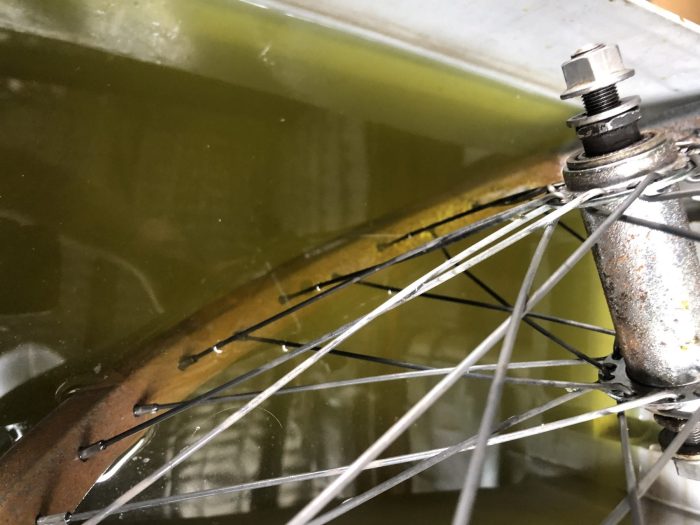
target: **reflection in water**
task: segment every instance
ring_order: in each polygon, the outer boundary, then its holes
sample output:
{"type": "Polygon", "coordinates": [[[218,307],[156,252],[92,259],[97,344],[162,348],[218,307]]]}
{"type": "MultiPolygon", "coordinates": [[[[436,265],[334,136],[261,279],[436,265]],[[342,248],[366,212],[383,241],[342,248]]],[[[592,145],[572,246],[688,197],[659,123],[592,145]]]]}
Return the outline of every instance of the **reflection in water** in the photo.
{"type": "MultiPolygon", "coordinates": [[[[218,80],[29,35],[5,32],[0,49],[4,67],[0,83],[0,104],[5,124],[0,130],[0,155],[3,159],[0,232],[14,292],[1,298],[0,359],[22,355],[21,372],[3,379],[8,386],[0,396],[0,424],[33,423],[56,403],[54,392],[59,384],[82,386],[102,380],[138,343],[165,329],[223,293],[368,222],[404,212],[442,194],[478,184],[526,155],[556,147],[567,132],[558,122],[567,111],[551,103],[389,51],[305,26],[299,21],[240,5],[216,12],[219,2],[201,3],[208,8],[191,13],[190,2],[173,2],[181,11],[177,31],[188,32],[186,55],[218,80]]],[[[432,383],[421,382],[274,399],[152,490],[152,495],[167,495],[267,477],[338,466],[355,457],[432,383]]],[[[360,350],[442,366],[453,363],[484,334],[465,330],[463,312],[430,308],[413,311],[406,326],[392,316],[352,342],[360,350]]],[[[112,483],[126,470],[126,483],[158,466],[229,413],[228,406],[205,406],[159,430],[153,446],[123,458],[118,474],[99,484],[85,506],[106,501],[118,490],[112,483]]],[[[458,389],[389,450],[390,454],[448,444],[474,430],[484,384],[458,389]],[[456,417],[450,403],[463,402],[466,413],[456,417]]],[[[293,506],[319,492],[327,481],[321,480],[166,507],[155,516],[199,516],[293,506]]],[[[324,313],[323,321],[298,320],[293,334],[266,334],[306,340],[376,301],[359,292],[324,313]]],[[[306,383],[384,373],[380,366],[351,364],[331,357],[303,377],[306,383]]],[[[407,489],[416,492],[455,489],[465,468],[462,458],[414,480],[407,489]]],[[[394,468],[361,476],[345,495],[362,490],[398,471],[394,468]]],[[[499,471],[497,450],[490,462],[488,486],[507,483],[516,474],[499,471]]],[[[495,274],[501,284],[518,278],[504,259],[495,274]]],[[[471,317],[485,330],[501,317],[486,314],[471,317]]],[[[509,408],[517,408],[533,400],[510,393],[509,408]]],[[[63,29],[78,30],[67,12],[63,29]]],[[[240,366],[270,357],[262,352],[240,366]]],[[[268,376],[250,389],[267,385],[268,376]]]]}
{"type": "MultiPolygon", "coordinates": [[[[0,152],[3,162],[0,208],[3,260],[13,272],[0,272],[9,282],[0,304],[4,311],[1,353],[30,340],[49,347],[65,359],[65,367],[21,392],[36,399],[34,421],[49,408],[57,385],[77,375],[100,379],[140,341],[163,330],[234,287],[365,223],[395,213],[459,186],[467,188],[523,154],[557,145],[567,130],[549,125],[565,111],[556,105],[392,52],[306,26],[301,22],[243,5],[220,12],[230,26],[241,30],[232,41],[203,30],[212,13],[205,11],[187,18],[202,61],[236,83],[230,84],[26,34],[4,32],[0,52],[4,67],[0,85],[0,101],[5,123],[0,133],[0,152]],[[265,31],[280,42],[267,50],[275,65],[261,63],[257,42],[265,31]],[[295,55],[292,50],[311,46],[324,51],[317,55],[295,55]],[[351,79],[333,57],[354,64],[351,79]]],[[[17,409],[13,400],[0,399],[0,413],[10,417],[17,409]]]]}
{"type": "Polygon", "coordinates": [[[18,386],[35,377],[62,364],[64,360],[61,356],[47,347],[34,343],[22,343],[13,349],[5,352],[0,357],[0,396],[3,396],[18,386]]]}

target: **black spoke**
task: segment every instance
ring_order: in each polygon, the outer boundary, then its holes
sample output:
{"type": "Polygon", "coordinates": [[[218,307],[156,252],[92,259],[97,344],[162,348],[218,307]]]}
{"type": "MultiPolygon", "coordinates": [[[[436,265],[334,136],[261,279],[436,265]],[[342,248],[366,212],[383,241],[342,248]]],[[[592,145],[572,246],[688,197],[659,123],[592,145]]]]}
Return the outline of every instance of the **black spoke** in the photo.
{"type": "MultiPolygon", "coordinates": [[[[224,347],[242,338],[291,314],[349,286],[372,274],[389,267],[425,254],[463,239],[506,221],[515,216],[541,205],[552,197],[546,195],[539,198],[514,207],[496,215],[480,220],[424,244],[379,264],[354,272],[343,280],[334,280],[337,284],[275,314],[243,330],[234,333],[199,352],[185,357],[181,360],[179,366],[183,370],[195,363],[204,356],[215,353],[224,347]]],[[[302,292],[298,292],[287,298],[299,296],[302,292]]],[[[321,285],[316,285],[310,290],[318,290],[321,285]]]]}
{"type": "MultiPolygon", "coordinates": [[[[338,349],[333,349],[328,354],[351,359],[369,362],[415,371],[428,371],[439,370],[436,367],[405,361],[338,349]]],[[[134,406],[134,415],[139,416],[156,413],[161,410],[177,408],[190,401],[180,401],[167,403],[152,403],[134,406]]],[[[249,335],[246,340],[268,344],[283,348],[300,348],[307,344],[285,339],[249,335]]],[[[245,400],[260,393],[258,392],[247,392],[243,393],[202,398],[197,404],[198,405],[216,402],[245,400]]],[[[597,384],[578,384],[553,380],[535,380],[535,384],[546,386],[564,386],[568,388],[591,388],[603,390],[609,389],[605,386],[597,384]]],[[[281,389],[278,393],[282,394],[309,391],[319,389],[315,384],[299,387],[289,387],[285,389],[281,389]]],[[[464,378],[491,379],[491,375],[474,372],[464,373],[464,378]]],[[[508,382],[527,384],[528,378],[509,377],[508,382]]],[[[307,350],[314,351],[320,350],[322,346],[313,346],[307,350]]],[[[544,362],[541,366],[551,366],[550,362],[544,362]]],[[[484,365],[478,365],[474,368],[488,368],[484,365]]],[[[565,364],[578,364],[575,360],[573,362],[565,364]]],[[[619,389],[619,384],[613,387],[619,389]]]]}
{"type": "MultiPolygon", "coordinates": [[[[531,319],[526,317],[521,320],[527,324],[550,340],[578,358],[602,370],[604,365],[596,359],[575,348],[571,345],[560,338],[531,319]]],[[[512,309],[512,305],[496,291],[475,275],[470,270],[463,272],[465,276],[471,280],[497,301],[503,306],[512,309]]],[[[445,257],[451,258],[449,251],[444,246],[441,249],[445,257]]]]}
{"type": "MultiPolygon", "coordinates": [[[[500,304],[493,304],[480,301],[433,293],[428,292],[421,295],[422,298],[459,304],[497,311],[508,312],[512,312],[514,308],[500,304]]],[[[615,331],[610,329],[595,325],[541,313],[534,312],[527,314],[526,317],[544,320],[564,325],[613,336],[615,335],[615,331]]],[[[356,284],[363,286],[382,290],[395,293],[403,290],[399,287],[390,286],[372,282],[362,281],[356,284]]]]}
{"type": "MultiPolygon", "coordinates": [[[[647,220],[627,215],[622,215],[619,220],[627,223],[641,226],[672,235],[676,236],[696,242],[700,242],[700,232],[697,232],[687,229],[647,220]]],[[[599,209],[595,209],[594,213],[605,216],[609,215],[609,212],[599,209]]]]}
{"type": "Polygon", "coordinates": [[[515,204],[532,199],[547,192],[547,187],[539,187],[514,194],[482,204],[478,204],[469,209],[425,226],[413,230],[395,239],[380,246],[381,248],[385,248],[403,241],[421,233],[431,232],[436,228],[467,216],[493,207],[506,206],[515,204]]]}
{"type": "MultiPolygon", "coordinates": [[[[355,352],[336,349],[330,350],[329,355],[333,355],[358,360],[366,361],[405,369],[418,370],[426,370],[433,369],[433,367],[405,361],[388,358],[355,352]]],[[[307,344],[285,339],[273,338],[249,335],[247,339],[253,341],[289,348],[299,348],[307,344]]],[[[321,350],[322,346],[313,346],[308,350],[315,351],[321,350]]]]}
{"type": "Polygon", "coordinates": [[[562,221],[560,220],[558,224],[561,228],[567,232],[576,239],[581,242],[585,241],[585,237],[584,237],[571,227],[566,224],[562,221]]]}

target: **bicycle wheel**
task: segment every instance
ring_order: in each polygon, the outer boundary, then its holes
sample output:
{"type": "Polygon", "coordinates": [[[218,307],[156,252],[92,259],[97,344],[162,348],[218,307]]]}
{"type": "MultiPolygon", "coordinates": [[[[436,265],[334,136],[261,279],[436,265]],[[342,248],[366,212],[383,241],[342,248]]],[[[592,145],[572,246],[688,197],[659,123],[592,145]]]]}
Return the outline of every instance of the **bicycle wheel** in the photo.
{"type": "MultiPolygon", "coordinates": [[[[75,505],[100,474],[135,438],[116,445],[95,461],[75,462],[72,451],[77,443],[81,443],[119,432],[133,425],[129,407],[140,401],[156,402],[167,401],[187,395],[227,364],[235,361],[260,345],[252,341],[238,341],[233,352],[216,353],[184,371],[179,368],[181,359],[263,319],[276,314],[280,308],[280,290],[295,290],[303,288],[305,283],[326,281],[337,273],[348,274],[381,263],[405,252],[407,247],[419,246],[428,234],[423,232],[383,248],[372,234],[310,260],[303,258],[236,291],[187,320],[170,332],[161,336],[119,374],[123,375],[116,388],[92,389],[70,397],[55,415],[44,421],[7,456],[2,471],[15,479],[18,472],[49,468],[53,474],[46,477],[46,490],[53,494],[49,509],[75,505]],[[44,465],[35,462],[36,450],[46,449],[48,463],[44,465]],[[57,486],[56,478],[67,474],[69,481],[61,491],[48,488],[57,486]],[[70,465],[85,474],[68,474],[64,469],[70,465]],[[114,412],[122,412],[122,416],[114,418],[114,412]]],[[[435,218],[445,219],[465,211],[464,202],[496,202],[495,206],[506,206],[509,199],[499,202],[502,197],[556,180],[559,167],[553,162],[546,162],[506,178],[499,182],[444,202],[380,230],[380,239],[392,239],[435,222],[435,218]]],[[[17,497],[32,506],[46,497],[37,487],[36,472],[26,477],[26,486],[3,479],[3,486],[15,485],[17,497]]],[[[449,226],[487,215],[493,207],[487,205],[485,209],[448,222],[449,226]]],[[[21,507],[6,497],[3,515],[21,507]]],[[[299,298],[291,299],[289,305],[294,305],[305,299],[303,293],[299,298]]],[[[23,513],[14,518],[20,521],[28,515],[23,513]]],[[[282,319],[283,324],[290,322],[290,317],[282,319]]]]}
{"type": "MultiPolygon", "coordinates": [[[[98,520],[110,514],[179,503],[187,516],[187,501],[311,481],[310,486],[286,492],[289,507],[315,494],[316,514],[326,503],[369,486],[367,479],[348,486],[361,471],[411,462],[416,464],[395,476],[369,477],[381,483],[316,519],[300,514],[299,522],[323,523],[466,449],[481,450],[483,467],[485,446],[519,439],[620,413],[623,459],[629,477],[632,473],[626,412],[656,404],[676,395],[666,390],[649,393],[632,392],[621,380],[591,381],[608,365],[599,358],[610,352],[612,331],[593,322],[567,319],[562,313],[562,296],[550,296],[554,313],[530,311],[595,243],[595,233],[585,241],[566,213],[576,211],[598,192],[565,199],[549,184],[558,180],[558,165],[550,161],[504,177],[499,182],[449,200],[310,259],[298,261],[235,292],[159,338],[128,368],[117,385],[76,393],[4,457],[1,483],[15,488],[3,499],[3,514],[19,522],[37,514],[74,507],[97,478],[104,482],[119,470],[133,470],[125,479],[148,472],[115,506],[44,518],[71,522],[98,520]],[[157,489],[158,497],[139,502],[128,502],[192,455],[201,481],[222,477],[210,464],[227,446],[207,458],[197,451],[241,418],[241,429],[229,443],[246,472],[247,441],[252,439],[260,478],[267,469],[285,472],[278,455],[310,447],[315,452],[298,463],[322,468],[229,486],[162,495],[175,485],[193,487],[187,470],[157,489]],[[473,403],[486,396],[485,420],[494,419],[498,401],[474,384],[476,378],[492,379],[492,385],[513,384],[511,408],[520,408],[482,438],[476,436],[456,443],[441,443],[439,433],[465,404],[475,412],[448,434],[467,434],[480,426],[473,403]],[[348,442],[337,433],[346,414],[356,416],[358,409],[366,416],[355,424],[368,427],[368,450],[348,467],[323,462],[343,458],[348,442]],[[154,470],[147,465],[123,469],[144,444],[143,431],[158,424],[166,448],[152,457],[162,464],[154,470]],[[519,293],[513,304],[470,270],[484,259],[499,271],[499,285],[514,284],[519,293]],[[456,325],[446,306],[460,317],[466,305],[485,310],[452,334],[460,344],[438,345],[446,326],[456,325]],[[509,312],[534,329],[510,363],[517,323],[487,316],[509,312]],[[261,403],[279,393],[308,400],[318,391],[330,409],[322,409],[318,400],[305,409],[303,402],[262,407],[261,403]],[[590,391],[602,391],[621,403],[597,409],[570,402],[590,391]],[[596,351],[582,352],[545,323],[586,334],[596,351]],[[177,401],[235,361],[248,371],[237,368],[186,403],[177,401]],[[383,398],[400,395],[408,411],[389,419],[383,398]],[[542,261],[556,269],[525,302],[542,261]],[[499,363],[476,364],[508,332],[499,363]],[[410,432],[390,458],[377,459],[405,430],[410,432]],[[299,427],[275,446],[271,428],[299,427]],[[255,379],[262,391],[222,395],[238,384],[256,387],[255,379]],[[453,383],[461,385],[460,394],[436,405],[438,399],[453,383]],[[506,429],[534,417],[542,423],[505,434],[506,429]],[[389,366],[412,369],[399,374],[367,374],[389,366]],[[319,381],[289,386],[305,370],[319,381]],[[414,297],[440,305],[411,311],[414,297]],[[507,369],[537,371],[536,376],[503,376],[507,369]],[[536,245],[517,242],[542,229],[544,233],[536,245]],[[233,415],[218,416],[222,403],[235,403],[233,415]],[[183,426],[174,415],[201,411],[183,426]],[[495,303],[467,297],[479,288],[495,303]],[[419,416],[430,408],[428,425],[414,426],[419,416]],[[542,389],[563,389],[568,393],[552,399],[542,389]],[[546,246],[572,247],[577,246],[568,256],[546,246]],[[454,281],[457,276],[471,282],[471,290],[454,281]],[[463,345],[476,347],[462,361],[463,345]],[[349,338],[367,324],[366,336],[349,338]],[[345,363],[370,362],[359,369],[345,363]],[[335,392],[360,391],[345,398],[335,392]],[[189,443],[177,453],[171,450],[178,444],[189,443]],[[312,438],[300,439],[310,426],[312,438]],[[328,363],[314,372],[314,362],[328,363]],[[495,377],[480,370],[497,370],[495,377]],[[353,320],[352,311],[365,311],[353,320]],[[521,262],[531,265],[525,274],[521,262]]],[[[524,457],[524,468],[488,468],[489,475],[516,479],[576,465],[554,462],[546,468],[526,466],[533,458],[544,459],[540,444],[521,450],[505,448],[501,453],[524,457]]],[[[453,488],[462,471],[414,481],[413,489],[453,488]]],[[[577,444],[610,431],[606,423],[564,438],[577,444]]],[[[88,504],[109,498],[115,489],[99,485],[86,500],[88,504]]],[[[645,189],[641,184],[624,202],[629,206],[645,189]]],[[[605,516],[605,508],[588,506],[589,516],[605,516]]],[[[233,509],[250,510],[251,500],[244,498],[233,509]]],[[[620,505],[640,505],[639,494],[620,505]]],[[[294,515],[284,509],[271,520],[294,515]]],[[[625,492],[608,487],[613,498],[625,492]]]]}
{"type": "MultiPolygon", "coordinates": [[[[592,205],[613,216],[602,222],[609,228],[636,199],[666,198],[673,200],[689,197],[643,177],[634,188],[615,188],[611,194],[622,204],[608,211],[599,191],[570,194],[560,188],[560,161],[552,159],[498,174],[495,180],[385,226],[375,227],[310,254],[239,289],[157,337],[96,386],[74,390],[64,403],[16,444],[2,459],[0,511],[8,523],[26,522],[41,514],[40,524],[141,517],[165,505],[155,519],[234,514],[240,519],[324,523],[391,489],[396,490],[360,516],[364,520],[381,519],[384,512],[421,521],[448,518],[460,487],[461,520],[473,513],[491,521],[506,519],[502,501],[516,502],[524,520],[557,521],[566,512],[593,519],[605,516],[611,504],[628,494],[615,513],[631,508],[636,520],[642,511],[642,495],[697,421],[691,418],[661,454],[653,450],[637,462],[659,459],[638,483],[635,479],[630,437],[646,451],[656,427],[637,408],[672,409],[684,394],[675,389],[636,390],[610,369],[618,366],[603,299],[592,264],[571,270],[597,240],[597,230],[586,240],[575,213],[592,205]],[[610,438],[610,421],[598,418],[619,413],[620,441],[610,438]],[[504,339],[498,362],[485,353],[504,339]],[[521,430],[505,431],[534,417],[537,423],[521,430]],[[543,266],[557,269],[544,278],[536,271],[543,266]],[[473,507],[477,488],[482,486],[480,506],[473,507]],[[562,429],[588,422],[583,431],[562,429]],[[325,506],[351,496],[324,514],[325,506]],[[411,370],[387,375],[386,367],[411,370]],[[459,453],[474,449],[470,462],[459,453]],[[231,428],[228,442],[218,435],[231,428]],[[202,448],[214,439],[219,447],[202,448]],[[228,393],[240,384],[244,392],[228,393]],[[148,500],[132,500],[143,492],[148,500]]],[[[697,136],[679,137],[685,165],[665,174],[672,182],[692,182],[697,136]]],[[[697,240],[690,231],[666,229],[660,233],[697,240]]],[[[664,230],[664,224],[636,224],[643,232],[664,230]]]]}

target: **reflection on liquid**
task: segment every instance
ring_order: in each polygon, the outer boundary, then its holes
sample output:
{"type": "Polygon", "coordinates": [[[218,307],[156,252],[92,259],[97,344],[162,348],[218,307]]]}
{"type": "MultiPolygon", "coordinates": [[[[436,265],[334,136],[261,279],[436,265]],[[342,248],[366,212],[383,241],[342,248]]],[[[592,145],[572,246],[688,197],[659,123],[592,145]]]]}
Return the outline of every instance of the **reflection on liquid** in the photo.
{"type": "MultiPolygon", "coordinates": [[[[0,103],[5,123],[0,130],[0,156],[3,162],[0,214],[16,291],[13,301],[4,297],[0,355],[29,355],[27,344],[56,356],[53,366],[27,368],[0,400],[0,425],[37,420],[55,404],[56,385],[98,382],[141,341],[165,329],[228,290],[365,223],[415,207],[443,193],[476,185],[517,159],[558,146],[567,131],[559,124],[565,108],[387,50],[305,26],[300,21],[229,3],[207,2],[195,13],[188,2],[168,2],[167,22],[177,21],[187,57],[196,72],[217,72],[209,78],[30,35],[5,32],[0,47],[4,67],[0,85],[0,103]]],[[[157,487],[153,494],[171,494],[239,481],[342,465],[363,450],[429,383],[422,383],[275,399],[157,487]]],[[[462,330],[463,314],[454,311],[440,316],[440,323],[407,334],[390,323],[371,330],[360,346],[426,362],[451,364],[480,335],[462,330]]],[[[162,511],[167,516],[209,515],[295,505],[321,490],[325,480],[246,493],[219,501],[195,501],[162,511]]],[[[155,450],[136,452],[119,466],[139,477],[200,435],[230,409],[220,406],[200,407],[190,418],[171,423],[157,433],[155,450]]],[[[454,412],[437,406],[425,425],[414,428],[390,453],[449,443],[474,427],[477,414],[454,418],[454,412]]],[[[465,462],[459,460],[413,482],[412,491],[456,488],[465,462]]],[[[329,372],[349,377],[383,371],[330,359],[304,378],[309,382],[327,380],[329,372]]],[[[369,299],[361,297],[327,313],[326,326],[333,326],[369,299]]],[[[78,31],[85,27],[68,7],[59,18],[63,30],[78,31]]],[[[112,495],[114,477],[96,487],[93,503],[112,495]]],[[[389,474],[363,476],[351,490],[363,489],[389,474]]],[[[321,329],[306,322],[296,325],[301,339],[321,329]]],[[[502,481],[496,470],[497,451],[490,468],[490,485],[502,481]]],[[[468,395],[477,403],[479,386],[468,395]]],[[[469,397],[459,389],[454,398],[469,397]]]]}
{"type": "MultiPolygon", "coordinates": [[[[3,31],[0,52],[4,67],[0,85],[0,101],[5,123],[0,133],[0,152],[3,162],[0,208],[3,263],[13,270],[0,272],[4,290],[0,305],[4,313],[1,353],[27,341],[44,345],[65,359],[65,365],[21,393],[35,398],[34,421],[50,406],[56,386],[73,376],[92,375],[96,382],[141,340],[167,328],[219,295],[361,224],[407,208],[459,186],[470,186],[512,159],[556,145],[567,130],[549,125],[566,112],[556,105],[361,42],[353,41],[250,6],[236,5],[218,14],[239,31],[233,41],[203,29],[213,13],[194,13],[180,29],[196,48],[203,67],[231,84],[25,34],[3,31]],[[324,51],[316,55],[293,54],[309,45],[324,51]],[[353,77],[339,67],[339,60],[353,64],[353,77]],[[257,48],[262,33],[270,37],[257,48]]],[[[63,29],[81,30],[78,14],[67,9],[63,29]]],[[[0,414],[15,417],[16,401],[0,398],[0,414]]]]}
{"type": "Polygon", "coordinates": [[[39,344],[31,343],[22,343],[13,349],[0,355],[0,396],[3,396],[26,381],[58,366],[64,362],[63,358],[55,352],[48,348],[39,344]]]}

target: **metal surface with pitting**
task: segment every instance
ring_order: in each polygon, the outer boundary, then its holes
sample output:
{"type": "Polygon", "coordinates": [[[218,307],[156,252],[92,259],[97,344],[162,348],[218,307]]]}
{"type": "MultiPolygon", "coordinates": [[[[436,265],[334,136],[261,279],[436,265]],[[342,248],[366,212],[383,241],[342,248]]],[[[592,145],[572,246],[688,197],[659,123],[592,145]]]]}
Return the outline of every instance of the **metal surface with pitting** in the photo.
{"type": "MultiPolygon", "coordinates": [[[[629,375],[637,382],[656,387],[679,386],[700,381],[700,305],[697,300],[700,295],[700,266],[694,242],[638,225],[618,220],[599,241],[593,252],[617,334],[617,341],[629,375]]],[[[626,183],[632,186],[639,177],[651,171],[663,171],[677,163],[678,149],[659,132],[647,132],[639,143],[610,154],[589,159],[580,152],[569,159],[564,175],[568,187],[578,192],[594,187],[607,187],[626,183]]],[[[641,199],[629,208],[626,215],[685,229],[689,228],[686,212],[678,200],[652,202],[641,199]]],[[[587,231],[593,231],[617,205],[618,199],[611,199],[582,212],[587,231]]],[[[674,192],[675,184],[667,188],[674,192]]]]}

